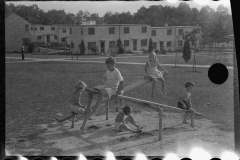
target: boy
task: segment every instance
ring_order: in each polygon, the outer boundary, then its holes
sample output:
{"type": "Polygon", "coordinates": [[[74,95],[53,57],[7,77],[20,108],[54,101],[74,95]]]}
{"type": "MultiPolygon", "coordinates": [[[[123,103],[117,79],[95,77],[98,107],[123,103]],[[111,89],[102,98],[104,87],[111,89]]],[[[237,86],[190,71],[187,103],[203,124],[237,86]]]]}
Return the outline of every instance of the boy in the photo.
{"type": "Polygon", "coordinates": [[[195,85],[193,82],[187,81],[189,82],[185,82],[185,84],[186,92],[183,92],[180,96],[178,100],[177,106],[178,108],[186,110],[184,117],[183,124],[188,124],[187,120],[187,116],[189,112],[191,115],[191,122],[190,127],[192,127],[195,131],[196,129],[194,123],[194,119],[196,112],[198,116],[200,114],[198,113],[193,109],[191,101],[191,94],[195,85]]]}
{"type": "Polygon", "coordinates": [[[87,105],[85,117],[81,128],[80,129],[84,132],[82,133],[86,133],[85,129],[85,125],[89,116],[89,114],[92,115],[96,112],[97,109],[101,104],[104,96],[106,96],[110,97],[114,95],[120,95],[123,87],[123,78],[119,70],[115,67],[116,63],[116,59],[112,57],[109,57],[105,62],[107,69],[107,71],[105,75],[104,76],[105,83],[103,85],[97,86],[92,89],[90,88],[86,88],[86,90],[88,93],[88,103],[87,105]],[[93,94],[97,94],[98,96],[96,104],[92,112],[91,109],[91,104],[93,96],[93,94]]]}
{"type": "Polygon", "coordinates": [[[141,127],[137,125],[134,119],[131,115],[131,107],[127,106],[126,106],[124,107],[123,107],[122,111],[118,113],[117,117],[116,115],[115,124],[115,129],[120,132],[126,130],[126,131],[130,131],[134,133],[140,133],[142,132],[141,127]],[[135,130],[131,128],[126,124],[129,122],[133,125],[137,127],[137,130],[135,130]],[[127,116],[128,116],[125,120],[124,118],[125,114],[127,116]]]}

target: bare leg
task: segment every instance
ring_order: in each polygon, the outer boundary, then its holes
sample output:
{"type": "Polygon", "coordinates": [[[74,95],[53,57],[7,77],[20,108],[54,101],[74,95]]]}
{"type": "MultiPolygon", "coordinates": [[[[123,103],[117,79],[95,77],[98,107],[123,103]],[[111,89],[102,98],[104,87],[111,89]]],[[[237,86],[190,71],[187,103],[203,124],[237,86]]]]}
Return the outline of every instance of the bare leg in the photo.
{"type": "Polygon", "coordinates": [[[188,124],[187,120],[188,112],[186,111],[184,115],[183,125],[184,124],[188,124]]]}
{"type": "MultiPolygon", "coordinates": [[[[87,121],[91,114],[92,116],[96,111],[100,104],[101,104],[103,96],[107,93],[103,91],[100,91],[98,94],[98,98],[95,106],[93,111],[89,113],[90,112],[86,112],[82,126],[80,129],[84,132],[82,133],[86,133],[85,129],[85,125],[87,121]]],[[[90,105],[92,104],[88,105],[88,106],[90,109],[90,105]]],[[[91,94],[90,94],[91,96],[93,95],[91,94]]]]}
{"type": "Polygon", "coordinates": [[[161,81],[162,89],[163,92],[166,96],[165,85],[165,80],[161,78],[158,79],[161,81]]]}
{"type": "Polygon", "coordinates": [[[152,93],[151,97],[154,98],[155,98],[155,89],[157,81],[156,78],[152,78],[153,82],[152,83],[152,93]]]}
{"type": "Polygon", "coordinates": [[[196,129],[194,124],[195,112],[193,109],[189,109],[189,110],[191,113],[191,122],[190,127],[192,127],[195,131],[196,129]]]}

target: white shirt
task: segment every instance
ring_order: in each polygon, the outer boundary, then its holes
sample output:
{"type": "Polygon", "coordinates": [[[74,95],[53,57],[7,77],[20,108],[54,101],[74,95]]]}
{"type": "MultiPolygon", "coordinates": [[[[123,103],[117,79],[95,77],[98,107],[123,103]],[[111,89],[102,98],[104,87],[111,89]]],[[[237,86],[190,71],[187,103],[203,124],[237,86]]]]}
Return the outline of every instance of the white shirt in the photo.
{"type": "Polygon", "coordinates": [[[112,88],[117,89],[120,81],[123,81],[123,78],[120,72],[117,68],[113,68],[115,69],[112,71],[107,70],[106,74],[104,75],[108,78],[107,79],[105,83],[106,85],[112,88]]]}

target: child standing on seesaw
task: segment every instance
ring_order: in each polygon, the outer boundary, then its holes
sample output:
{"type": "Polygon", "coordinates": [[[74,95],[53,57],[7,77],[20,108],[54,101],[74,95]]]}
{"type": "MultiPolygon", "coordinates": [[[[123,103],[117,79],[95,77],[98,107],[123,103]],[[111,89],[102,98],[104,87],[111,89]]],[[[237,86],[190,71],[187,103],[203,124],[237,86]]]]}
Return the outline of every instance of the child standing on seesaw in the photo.
{"type": "Polygon", "coordinates": [[[115,129],[120,132],[126,130],[126,131],[130,131],[134,133],[140,133],[142,132],[141,127],[137,125],[134,119],[131,115],[131,108],[130,106],[126,106],[124,107],[123,107],[122,111],[118,113],[117,117],[116,115],[115,124],[115,129]],[[128,126],[127,123],[129,122],[136,127],[137,127],[137,129],[133,129],[128,126]],[[127,118],[125,120],[124,117],[126,114],[127,118]]]}
{"type": "Polygon", "coordinates": [[[86,133],[85,129],[85,125],[90,115],[93,115],[101,104],[104,96],[106,96],[110,97],[114,95],[120,95],[123,87],[123,78],[119,70],[115,67],[116,63],[116,59],[112,57],[109,57],[105,62],[107,69],[106,73],[104,76],[105,83],[103,85],[97,86],[92,89],[90,88],[86,88],[86,90],[88,93],[88,102],[85,117],[81,128],[80,129],[84,132],[82,133],[86,133]],[[97,94],[98,96],[96,104],[92,112],[91,109],[91,103],[93,98],[93,94],[97,94]]]}
{"type": "Polygon", "coordinates": [[[145,68],[145,74],[146,74],[145,78],[149,78],[153,81],[152,84],[152,92],[151,97],[155,98],[155,87],[158,79],[161,82],[162,86],[162,90],[164,94],[166,94],[165,87],[165,81],[163,77],[165,75],[169,73],[159,64],[159,63],[155,52],[151,52],[149,55],[149,59],[146,63],[145,68]],[[157,67],[159,66],[164,72],[164,74],[163,74],[159,71],[157,67]]]}
{"type": "Polygon", "coordinates": [[[182,93],[179,97],[177,105],[178,108],[183,109],[186,111],[184,116],[183,123],[184,124],[188,124],[187,120],[187,116],[189,112],[191,115],[191,122],[190,127],[192,127],[195,131],[196,129],[194,123],[194,119],[195,115],[201,115],[201,113],[197,113],[192,106],[191,99],[191,94],[194,88],[195,84],[193,82],[187,81],[189,82],[185,82],[185,85],[186,91],[182,93]]]}

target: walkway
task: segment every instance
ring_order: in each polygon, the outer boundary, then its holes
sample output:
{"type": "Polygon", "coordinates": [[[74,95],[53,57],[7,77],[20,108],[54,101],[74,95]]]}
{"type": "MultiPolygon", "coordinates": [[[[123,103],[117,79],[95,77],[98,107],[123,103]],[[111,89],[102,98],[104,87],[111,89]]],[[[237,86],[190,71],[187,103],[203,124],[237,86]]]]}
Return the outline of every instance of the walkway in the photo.
{"type": "MultiPolygon", "coordinates": [[[[98,63],[103,64],[106,62],[102,61],[81,61],[80,59],[76,60],[78,59],[73,59],[73,60],[69,58],[68,59],[62,58],[49,59],[33,58],[25,58],[25,61],[23,61],[18,57],[7,57],[5,58],[15,59],[19,59],[19,61],[14,61],[4,62],[7,63],[26,63],[35,62],[52,61],[56,61],[69,62],[73,62],[90,63],[98,63]]],[[[145,63],[129,62],[116,62],[119,64],[136,65],[145,65],[145,63]]],[[[196,65],[196,67],[201,68],[210,68],[211,65],[196,65]]],[[[192,67],[192,65],[186,64],[178,64],[179,67],[192,67]]],[[[160,64],[163,66],[170,66],[174,67],[176,65],[174,64],[160,64]]],[[[233,66],[227,66],[227,69],[233,69],[233,66]]],[[[97,59],[95,58],[90,58],[93,59],[97,59]]],[[[84,59],[86,58],[81,58],[84,59]]],[[[106,58],[105,56],[104,58],[106,58]]]]}

